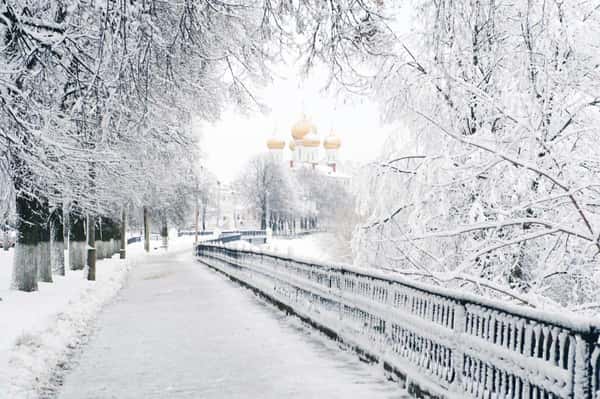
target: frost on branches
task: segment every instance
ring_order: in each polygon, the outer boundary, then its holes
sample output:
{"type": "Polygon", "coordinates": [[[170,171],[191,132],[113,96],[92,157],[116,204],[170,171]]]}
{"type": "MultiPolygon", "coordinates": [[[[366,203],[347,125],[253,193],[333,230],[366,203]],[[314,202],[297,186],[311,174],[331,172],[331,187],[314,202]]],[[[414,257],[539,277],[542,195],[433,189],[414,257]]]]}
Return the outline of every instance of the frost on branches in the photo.
{"type": "MultiPolygon", "coordinates": [[[[317,0],[220,2],[216,1],[156,2],[120,0],[101,2],[26,0],[8,0],[0,3],[0,35],[3,45],[0,49],[0,126],[0,183],[6,182],[10,190],[0,190],[1,200],[8,192],[8,207],[17,211],[13,221],[18,231],[16,252],[27,251],[14,257],[14,287],[19,290],[36,291],[38,279],[50,281],[52,268],[62,273],[65,261],[53,255],[62,244],[57,233],[64,225],[76,227],[70,268],[86,270],[88,280],[95,277],[95,258],[99,252],[93,246],[116,239],[94,228],[103,218],[125,223],[127,212],[142,209],[160,220],[165,232],[169,222],[177,221],[190,205],[185,199],[199,190],[197,137],[191,132],[196,120],[215,121],[225,105],[234,104],[243,110],[263,108],[253,94],[255,87],[270,80],[270,66],[282,58],[282,48],[303,49],[308,69],[319,58],[340,61],[370,36],[368,28],[376,15],[376,2],[335,1],[330,4],[317,0]]],[[[6,220],[8,214],[1,203],[0,216],[6,220]]]]}
{"type": "Polygon", "coordinates": [[[379,57],[377,85],[389,118],[401,122],[404,127],[391,137],[381,158],[364,171],[359,192],[359,208],[370,219],[357,229],[354,244],[358,264],[397,269],[415,278],[535,306],[562,305],[574,310],[596,313],[600,310],[600,275],[597,270],[600,253],[600,161],[598,157],[600,116],[600,85],[598,39],[600,32],[600,12],[592,2],[582,3],[530,1],[512,2],[476,0],[460,2],[412,1],[412,26],[393,43],[394,50],[379,57]]]}

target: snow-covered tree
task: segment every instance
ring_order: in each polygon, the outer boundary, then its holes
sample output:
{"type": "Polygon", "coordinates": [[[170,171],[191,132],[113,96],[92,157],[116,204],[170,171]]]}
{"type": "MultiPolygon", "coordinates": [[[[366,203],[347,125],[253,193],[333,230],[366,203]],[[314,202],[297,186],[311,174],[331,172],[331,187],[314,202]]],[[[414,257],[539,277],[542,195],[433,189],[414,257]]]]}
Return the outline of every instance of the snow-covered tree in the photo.
{"type": "MultiPolygon", "coordinates": [[[[63,0],[7,0],[0,5],[0,36],[3,42],[0,57],[3,78],[0,84],[0,123],[0,154],[6,160],[15,196],[19,242],[13,275],[15,288],[35,291],[37,271],[51,269],[49,242],[48,226],[52,209],[69,208],[71,226],[83,226],[86,219],[89,236],[95,231],[93,225],[102,217],[120,215],[120,210],[144,200],[149,192],[160,192],[161,188],[148,172],[145,157],[166,146],[173,149],[172,159],[181,155],[189,142],[189,123],[194,115],[206,121],[216,119],[224,104],[232,102],[245,109],[259,104],[251,89],[269,78],[269,62],[277,58],[281,46],[293,46],[298,35],[307,56],[306,65],[310,66],[317,57],[334,60],[336,69],[347,56],[346,50],[359,47],[370,38],[376,8],[368,2],[335,0],[330,7],[317,0],[303,0],[293,5],[290,1],[203,2],[145,2],[124,0],[79,2],[63,0]]],[[[87,257],[89,279],[94,275],[95,240],[91,240],[88,254],[72,257],[72,268],[79,268],[87,257]]]]}
{"type": "Polygon", "coordinates": [[[243,198],[245,198],[250,206],[256,211],[259,216],[261,230],[271,226],[271,215],[278,214],[284,217],[288,215],[292,215],[298,210],[298,200],[289,170],[284,164],[269,154],[262,154],[254,157],[248,161],[241,174],[235,182],[243,198]]]}
{"type": "Polygon", "coordinates": [[[356,235],[357,261],[363,264],[386,265],[437,284],[466,287],[473,291],[532,304],[547,300],[577,309],[598,302],[597,257],[600,252],[598,202],[598,166],[597,159],[599,110],[598,45],[590,38],[598,36],[600,15],[592,3],[547,2],[531,0],[515,3],[476,0],[460,2],[412,1],[412,26],[400,32],[387,53],[378,57],[377,87],[388,116],[406,126],[391,137],[381,158],[365,173],[359,207],[369,218],[356,235]]]}

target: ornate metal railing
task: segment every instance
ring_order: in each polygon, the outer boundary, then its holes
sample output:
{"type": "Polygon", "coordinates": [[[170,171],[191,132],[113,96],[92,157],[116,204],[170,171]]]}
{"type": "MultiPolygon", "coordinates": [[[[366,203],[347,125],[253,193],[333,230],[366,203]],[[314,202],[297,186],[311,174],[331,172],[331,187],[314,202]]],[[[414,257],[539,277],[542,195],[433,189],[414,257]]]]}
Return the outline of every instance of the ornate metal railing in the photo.
{"type": "Polygon", "coordinates": [[[197,236],[205,236],[212,235],[215,233],[212,231],[199,231],[196,233],[195,231],[185,230],[179,230],[177,234],[178,234],[178,237],[185,236],[193,236],[197,234],[199,235],[197,236]]]}
{"type": "Polygon", "coordinates": [[[539,399],[572,398],[577,399],[600,398],[600,364],[599,325],[589,320],[514,306],[454,291],[407,281],[391,273],[299,260],[273,254],[244,250],[236,250],[213,245],[200,245],[195,248],[198,259],[207,265],[224,273],[257,291],[370,358],[383,363],[386,369],[401,377],[413,393],[427,396],[451,398],[500,398],[539,399]]]}
{"type": "Polygon", "coordinates": [[[136,242],[140,242],[143,241],[143,237],[141,236],[135,236],[133,237],[129,237],[127,240],[127,244],[131,244],[136,242]]]}
{"type": "Polygon", "coordinates": [[[251,243],[266,243],[267,238],[267,234],[266,230],[233,230],[231,231],[225,231],[220,233],[219,237],[203,241],[203,243],[220,244],[225,244],[237,241],[247,241],[251,243]]]}
{"type": "Polygon", "coordinates": [[[267,235],[266,230],[233,230],[229,231],[225,231],[221,232],[222,237],[223,236],[240,234],[244,237],[262,237],[267,235]]]}
{"type": "MultiPolygon", "coordinates": [[[[218,237],[207,240],[203,240],[206,242],[219,243],[226,243],[240,240],[261,239],[266,238],[267,234],[266,230],[226,230],[218,233],[218,237]]],[[[197,235],[202,237],[216,235],[215,231],[199,231],[197,235]]],[[[193,235],[197,234],[193,231],[178,231],[178,235],[180,238],[182,236],[193,235]]]]}

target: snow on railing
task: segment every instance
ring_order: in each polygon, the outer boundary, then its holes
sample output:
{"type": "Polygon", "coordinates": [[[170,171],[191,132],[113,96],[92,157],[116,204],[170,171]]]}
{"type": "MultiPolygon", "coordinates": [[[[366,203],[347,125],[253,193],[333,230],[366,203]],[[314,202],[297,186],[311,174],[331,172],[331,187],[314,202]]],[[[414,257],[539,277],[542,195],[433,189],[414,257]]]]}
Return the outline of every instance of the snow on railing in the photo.
{"type": "Polygon", "coordinates": [[[238,241],[242,241],[266,243],[267,238],[267,234],[266,230],[232,230],[230,231],[225,231],[221,232],[217,238],[210,239],[204,241],[204,243],[217,244],[225,244],[238,241]]]}
{"type": "Polygon", "coordinates": [[[588,320],[517,307],[462,293],[407,281],[390,274],[342,265],[332,265],[294,259],[264,252],[231,249],[220,246],[200,244],[195,251],[202,262],[250,286],[372,358],[376,359],[407,381],[410,387],[447,398],[573,398],[577,399],[600,398],[600,351],[598,326],[588,320]]]}
{"type": "Polygon", "coordinates": [[[245,237],[250,237],[265,236],[266,234],[266,230],[230,230],[228,231],[223,231],[222,230],[221,235],[231,235],[240,234],[245,237]]]}

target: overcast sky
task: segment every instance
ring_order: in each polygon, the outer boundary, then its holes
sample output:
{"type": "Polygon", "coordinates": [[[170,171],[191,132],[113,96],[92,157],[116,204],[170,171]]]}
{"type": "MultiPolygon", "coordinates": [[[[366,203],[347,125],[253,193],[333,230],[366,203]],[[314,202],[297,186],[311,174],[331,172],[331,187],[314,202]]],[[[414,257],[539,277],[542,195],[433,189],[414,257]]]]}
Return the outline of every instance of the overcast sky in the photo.
{"type": "MultiPolygon", "coordinates": [[[[254,155],[267,151],[265,141],[275,133],[289,143],[291,136],[290,129],[293,123],[298,120],[303,111],[312,119],[322,137],[328,134],[332,128],[343,139],[339,159],[366,162],[377,155],[388,131],[381,126],[379,112],[374,104],[364,99],[335,98],[322,92],[323,82],[313,77],[302,82],[291,67],[282,74],[286,78],[278,79],[265,89],[260,98],[273,110],[267,115],[257,114],[245,116],[233,111],[226,112],[217,124],[198,126],[197,129],[202,138],[202,149],[207,157],[205,165],[223,181],[230,181],[236,177],[247,160],[254,155]]],[[[290,152],[286,147],[286,158],[290,152]]]]}

